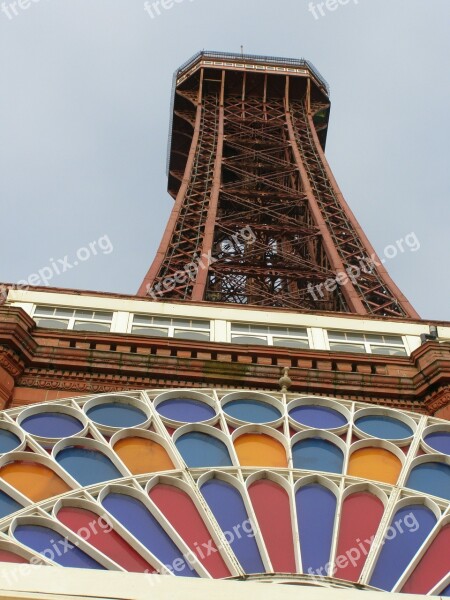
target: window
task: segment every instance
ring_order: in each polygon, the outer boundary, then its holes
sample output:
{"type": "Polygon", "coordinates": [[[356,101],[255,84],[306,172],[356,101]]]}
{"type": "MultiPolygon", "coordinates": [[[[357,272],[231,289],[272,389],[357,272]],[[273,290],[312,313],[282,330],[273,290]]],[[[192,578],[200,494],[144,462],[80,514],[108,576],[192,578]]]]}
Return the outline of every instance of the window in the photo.
{"type": "Polygon", "coordinates": [[[48,306],[36,306],[34,312],[33,317],[38,327],[57,329],[66,329],[82,331],[109,332],[111,328],[113,313],[93,310],[76,309],[60,308],[48,306]]]}
{"type": "Polygon", "coordinates": [[[134,315],[131,330],[132,334],[154,337],[170,337],[189,340],[210,341],[210,322],[202,320],[180,319],[175,318],[154,316],[134,315]]]}
{"type": "Polygon", "coordinates": [[[302,349],[310,347],[307,328],[297,328],[277,326],[254,325],[233,323],[231,326],[231,342],[234,343],[252,345],[264,345],[285,347],[302,349]]]}
{"type": "Polygon", "coordinates": [[[330,350],[337,351],[357,353],[368,353],[395,356],[408,356],[401,336],[378,334],[371,334],[331,331],[328,331],[328,337],[330,350]]]}

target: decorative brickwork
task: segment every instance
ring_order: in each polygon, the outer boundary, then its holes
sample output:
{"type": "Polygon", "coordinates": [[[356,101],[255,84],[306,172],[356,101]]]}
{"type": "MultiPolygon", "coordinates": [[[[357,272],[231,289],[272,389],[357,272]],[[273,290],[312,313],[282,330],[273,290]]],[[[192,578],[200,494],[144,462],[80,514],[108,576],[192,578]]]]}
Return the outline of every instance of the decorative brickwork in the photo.
{"type": "Polygon", "coordinates": [[[399,357],[255,346],[249,346],[114,334],[48,330],[32,328],[33,322],[20,308],[4,307],[0,309],[0,367],[2,371],[2,402],[16,405],[56,399],[76,395],[104,393],[136,389],[174,387],[204,387],[245,388],[278,391],[280,378],[287,366],[292,384],[289,391],[362,401],[430,414],[436,414],[450,404],[450,347],[436,342],[429,342],[421,347],[410,357],[399,357]]]}

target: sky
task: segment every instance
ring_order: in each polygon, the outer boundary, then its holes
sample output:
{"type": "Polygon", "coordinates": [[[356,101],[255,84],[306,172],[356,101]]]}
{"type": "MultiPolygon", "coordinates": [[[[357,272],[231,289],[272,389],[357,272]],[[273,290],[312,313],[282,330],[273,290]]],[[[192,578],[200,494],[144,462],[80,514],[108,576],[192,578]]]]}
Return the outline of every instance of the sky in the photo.
{"type": "Polygon", "coordinates": [[[326,154],[345,197],[392,277],[424,319],[450,320],[449,232],[450,156],[450,81],[448,67],[450,52],[450,1],[444,0],[277,0],[166,0],[146,12],[143,0],[0,0],[0,282],[36,281],[35,274],[52,286],[135,294],[152,261],[174,201],[166,192],[166,156],[172,78],[174,70],[201,49],[239,53],[242,44],[245,53],[304,58],[312,61],[330,85],[332,106],[326,154]]]}

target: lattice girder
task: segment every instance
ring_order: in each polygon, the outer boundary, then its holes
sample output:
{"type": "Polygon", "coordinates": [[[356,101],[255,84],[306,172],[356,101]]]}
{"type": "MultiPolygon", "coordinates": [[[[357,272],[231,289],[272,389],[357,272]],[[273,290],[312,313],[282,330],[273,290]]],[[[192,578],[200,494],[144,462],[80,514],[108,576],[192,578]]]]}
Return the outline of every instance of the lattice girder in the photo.
{"type": "Polygon", "coordinates": [[[174,95],[174,114],[179,124],[172,129],[175,140],[179,134],[184,140],[172,143],[171,188],[176,195],[175,206],[156,258],[138,293],[158,299],[170,299],[277,306],[298,310],[327,310],[395,317],[418,317],[415,312],[378,262],[374,251],[344,200],[323,154],[330,103],[328,97],[312,76],[266,75],[209,66],[200,66],[189,75],[180,76],[174,95]],[[190,149],[179,152],[192,129],[190,149]],[[182,283],[180,274],[189,272],[182,283]],[[186,268],[196,262],[198,268],[186,268]],[[339,285],[331,285],[337,277],[339,285]]]}

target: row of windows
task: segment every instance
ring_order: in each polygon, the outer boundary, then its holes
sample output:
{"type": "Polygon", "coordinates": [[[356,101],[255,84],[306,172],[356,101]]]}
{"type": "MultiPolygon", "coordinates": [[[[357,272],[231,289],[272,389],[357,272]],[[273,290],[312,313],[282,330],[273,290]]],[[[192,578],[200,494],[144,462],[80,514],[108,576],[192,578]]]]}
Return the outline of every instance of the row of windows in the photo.
{"type": "MultiPolygon", "coordinates": [[[[184,339],[198,341],[211,341],[211,322],[206,320],[140,315],[133,315],[127,332],[142,336],[184,339]]],[[[231,332],[229,341],[236,344],[286,347],[290,348],[305,349],[313,347],[311,335],[307,328],[231,323],[231,332]]],[[[85,331],[108,332],[112,329],[114,312],[81,310],[42,306],[37,306],[32,316],[39,327],[85,331]]],[[[357,353],[367,353],[406,357],[407,353],[402,337],[393,335],[355,333],[328,330],[327,335],[330,350],[357,353]]]]}
{"type": "MultiPolygon", "coordinates": [[[[106,332],[111,331],[114,316],[114,312],[93,311],[42,306],[37,306],[34,311],[33,316],[37,326],[52,329],[106,332]]],[[[203,320],[180,319],[154,316],[134,315],[129,333],[153,337],[169,337],[205,341],[210,341],[210,322],[203,320]]]]}
{"type": "Polygon", "coordinates": [[[328,331],[328,337],[330,350],[361,353],[381,354],[395,356],[405,356],[407,353],[401,336],[341,332],[333,331],[328,331]]]}
{"type": "Polygon", "coordinates": [[[113,312],[93,311],[42,306],[36,306],[33,317],[39,327],[44,327],[56,329],[67,329],[102,332],[111,330],[113,312]]]}

